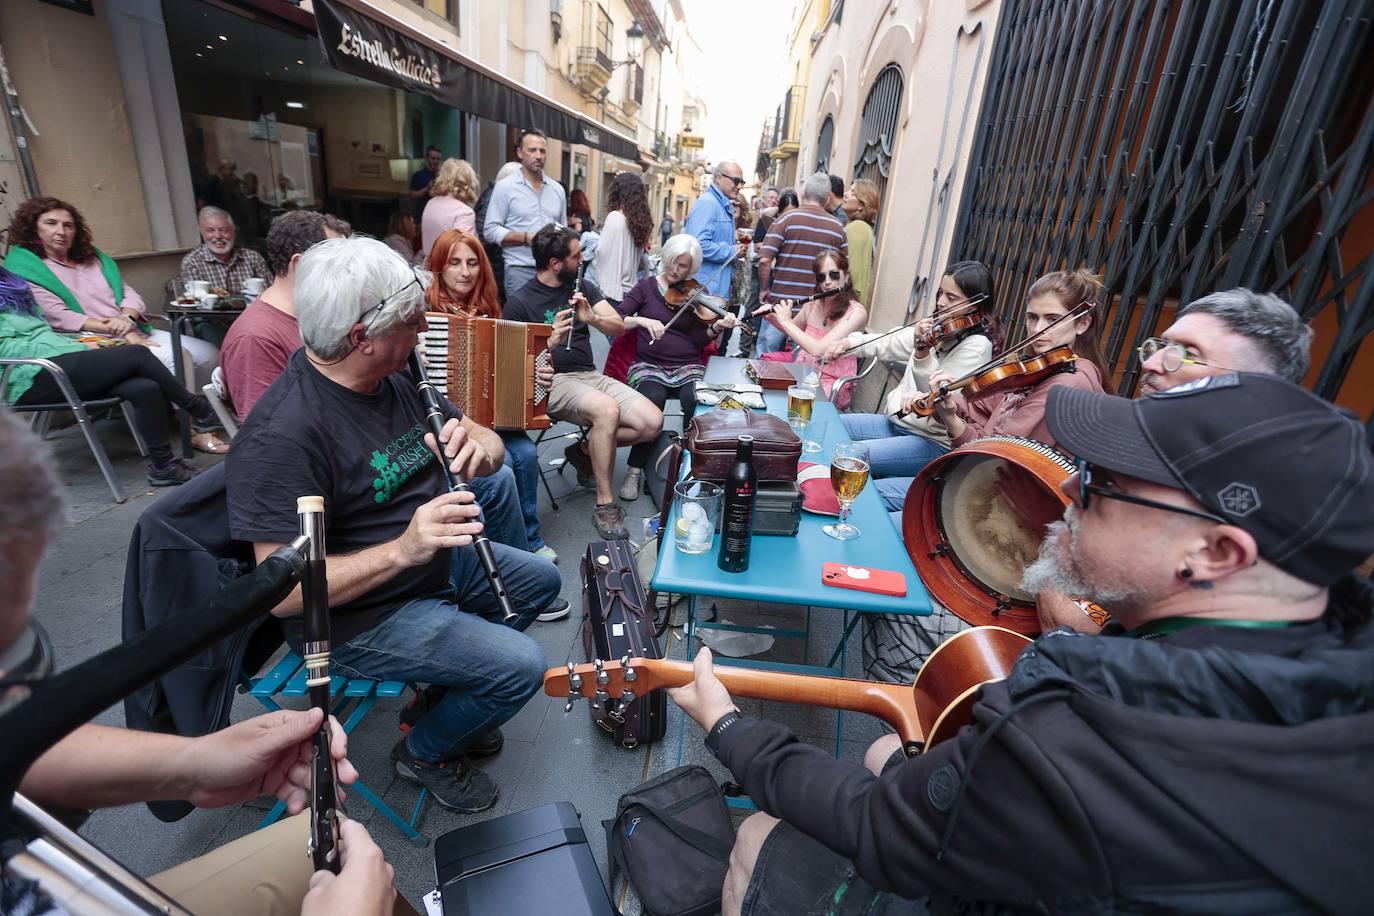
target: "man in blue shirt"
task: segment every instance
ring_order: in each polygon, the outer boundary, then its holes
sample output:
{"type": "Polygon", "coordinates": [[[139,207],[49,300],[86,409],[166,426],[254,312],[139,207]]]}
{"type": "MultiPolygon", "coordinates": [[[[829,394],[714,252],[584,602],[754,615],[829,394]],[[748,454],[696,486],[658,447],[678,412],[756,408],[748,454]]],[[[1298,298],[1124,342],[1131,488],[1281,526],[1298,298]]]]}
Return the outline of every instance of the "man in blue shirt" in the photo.
{"type": "Polygon", "coordinates": [[[697,238],[703,250],[702,265],[695,278],[707,286],[707,292],[725,299],[729,299],[734,266],[721,267],[728,260],[745,249],[736,242],[736,205],[740,188],[744,183],[743,173],[739,163],[726,159],[715,166],[712,181],[706,192],[694,202],[683,231],[697,238]]]}
{"type": "Polygon", "coordinates": [[[488,204],[482,232],[484,240],[502,246],[505,277],[505,292],[508,297],[535,277],[535,263],[530,245],[536,233],[550,223],[567,226],[567,194],[558,182],[544,175],[547,147],[545,135],[537,129],[525,129],[521,134],[515,153],[522,166],[519,172],[496,183],[488,204]]]}
{"type": "Polygon", "coordinates": [[[418,224],[424,208],[430,197],[430,189],[435,179],[442,160],[442,150],[437,146],[431,145],[425,152],[425,166],[411,175],[409,196],[413,215],[418,224]]]}

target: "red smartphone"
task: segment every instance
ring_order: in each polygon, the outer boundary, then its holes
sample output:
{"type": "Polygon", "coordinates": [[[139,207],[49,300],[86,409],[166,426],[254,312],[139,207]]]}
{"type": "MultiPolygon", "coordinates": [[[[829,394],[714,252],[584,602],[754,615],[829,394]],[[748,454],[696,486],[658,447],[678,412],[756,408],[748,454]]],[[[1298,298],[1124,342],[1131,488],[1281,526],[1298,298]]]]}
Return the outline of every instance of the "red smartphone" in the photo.
{"type": "Polygon", "coordinates": [[[904,575],[898,572],[831,562],[826,562],[822,568],[822,584],[830,586],[858,590],[896,597],[904,597],[908,593],[904,575]]]}

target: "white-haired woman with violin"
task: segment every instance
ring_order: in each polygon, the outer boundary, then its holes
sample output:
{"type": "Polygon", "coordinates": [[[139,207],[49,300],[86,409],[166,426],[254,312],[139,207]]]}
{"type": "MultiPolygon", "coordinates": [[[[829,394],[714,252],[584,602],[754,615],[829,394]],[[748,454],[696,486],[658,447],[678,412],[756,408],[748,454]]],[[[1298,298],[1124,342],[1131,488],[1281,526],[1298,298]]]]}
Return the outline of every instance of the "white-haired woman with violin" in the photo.
{"type": "MultiPolygon", "coordinates": [[[[671,236],[663,245],[657,275],[644,277],[631,287],[616,308],[624,318],[639,317],[635,357],[625,381],[662,410],[670,396],[679,399],[684,418],[690,418],[696,409],[695,386],[705,374],[706,350],[724,332],[738,323],[723,301],[709,295],[691,278],[700,268],[704,254],[697,238],[684,233],[671,236]],[[677,315],[681,308],[688,308],[688,314],[677,315]]],[[[635,444],[629,452],[627,473],[619,492],[620,499],[633,500],[642,492],[644,470],[652,456],[653,441],[635,444]]]]}
{"type": "Polygon", "coordinates": [[[784,333],[798,347],[795,355],[784,352],[763,354],[763,359],[803,362],[820,362],[820,379],[826,395],[832,398],[837,409],[844,410],[850,405],[852,390],[846,386],[837,397],[832,392],[836,380],[857,374],[857,356],[846,354],[827,361],[823,359],[834,345],[844,341],[848,335],[863,328],[869,319],[867,309],[855,295],[849,271],[849,262],[845,254],[832,248],[818,253],[813,262],[818,294],[803,305],[795,317],[791,314],[797,303],[784,301],[762,305],[755,312],[784,333]]]}

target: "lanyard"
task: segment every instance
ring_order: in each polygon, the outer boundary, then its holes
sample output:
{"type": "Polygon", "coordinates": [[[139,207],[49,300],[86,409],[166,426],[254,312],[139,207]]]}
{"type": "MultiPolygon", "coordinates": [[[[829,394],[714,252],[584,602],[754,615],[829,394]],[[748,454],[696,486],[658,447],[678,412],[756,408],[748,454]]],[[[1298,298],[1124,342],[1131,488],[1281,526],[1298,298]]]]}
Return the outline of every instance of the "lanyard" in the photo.
{"type": "Polygon", "coordinates": [[[1170,634],[1196,626],[1206,626],[1257,629],[1274,629],[1298,626],[1314,622],[1307,620],[1283,621],[1264,621],[1222,618],[1184,617],[1171,617],[1148,622],[1132,630],[1125,631],[1125,635],[1135,638],[1150,638],[1170,634]]]}

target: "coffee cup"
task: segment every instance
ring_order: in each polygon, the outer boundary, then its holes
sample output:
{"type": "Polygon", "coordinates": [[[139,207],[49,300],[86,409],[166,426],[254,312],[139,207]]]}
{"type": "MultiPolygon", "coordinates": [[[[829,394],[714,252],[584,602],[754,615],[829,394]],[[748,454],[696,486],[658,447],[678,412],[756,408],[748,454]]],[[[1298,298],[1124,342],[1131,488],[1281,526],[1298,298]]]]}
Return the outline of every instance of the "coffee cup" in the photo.
{"type": "Polygon", "coordinates": [[[189,280],[191,294],[198,300],[203,300],[209,293],[210,285],[210,281],[206,280],[189,280]]]}
{"type": "Polygon", "coordinates": [[[255,297],[261,295],[267,285],[265,279],[253,277],[244,281],[244,292],[250,294],[255,297]]]}

